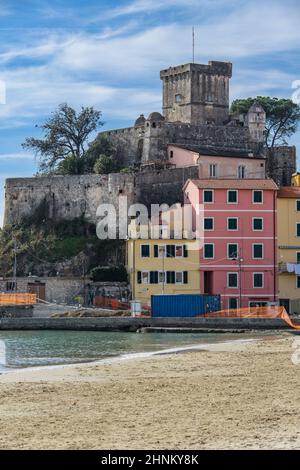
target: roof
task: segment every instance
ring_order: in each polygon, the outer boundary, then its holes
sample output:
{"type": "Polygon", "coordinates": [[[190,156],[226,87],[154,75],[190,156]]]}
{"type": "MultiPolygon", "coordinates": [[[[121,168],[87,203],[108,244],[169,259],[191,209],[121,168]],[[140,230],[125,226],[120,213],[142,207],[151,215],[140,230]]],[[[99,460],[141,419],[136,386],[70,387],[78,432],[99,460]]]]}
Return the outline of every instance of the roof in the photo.
{"type": "Polygon", "coordinates": [[[158,112],[153,112],[148,116],[147,120],[156,121],[154,120],[159,121],[163,121],[165,118],[158,112]]]}
{"type": "Polygon", "coordinates": [[[146,120],[143,114],[141,114],[136,120],[134,126],[135,124],[135,127],[142,125],[144,125],[144,124],[146,120]]]}
{"type": "Polygon", "coordinates": [[[271,179],[202,179],[192,180],[190,179],[185,183],[184,188],[189,184],[187,183],[192,183],[200,189],[245,189],[256,190],[254,189],[263,190],[277,190],[279,189],[275,182],[271,179]]]}
{"type": "Polygon", "coordinates": [[[300,198],[300,187],[293,186],[290,187],[283,187],[279,189],[278,196],[280,198],[300,198]]]}
{"type": "Polygon", "coordinates": [[[192,151],[204,156],[225,156],[230,157],[243,158],[260,159],[265,160],[265,158],[261,156],[254,156],[252,150],[240,149],[234,149],[226,150],[223,148],[211,147],[205,147],[197,145],[187,144],[183,144],[172,143],[168,144],[185,150],[192,151]]]}

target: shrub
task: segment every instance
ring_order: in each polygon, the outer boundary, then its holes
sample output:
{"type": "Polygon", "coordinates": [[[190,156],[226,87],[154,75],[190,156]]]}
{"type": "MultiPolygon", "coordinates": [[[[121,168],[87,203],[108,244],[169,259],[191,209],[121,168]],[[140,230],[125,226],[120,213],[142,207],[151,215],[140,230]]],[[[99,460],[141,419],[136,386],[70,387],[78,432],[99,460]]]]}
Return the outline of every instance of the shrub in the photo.
{"type": "Polygon", "coordinates": [[[127,277],[127,272],[124,266],[98,266],[94,268],[93,268],[90,273],[91,279],[95,282],[106,282],[110,281],[115,282],[127,282],[128,278],[127,277]]]}

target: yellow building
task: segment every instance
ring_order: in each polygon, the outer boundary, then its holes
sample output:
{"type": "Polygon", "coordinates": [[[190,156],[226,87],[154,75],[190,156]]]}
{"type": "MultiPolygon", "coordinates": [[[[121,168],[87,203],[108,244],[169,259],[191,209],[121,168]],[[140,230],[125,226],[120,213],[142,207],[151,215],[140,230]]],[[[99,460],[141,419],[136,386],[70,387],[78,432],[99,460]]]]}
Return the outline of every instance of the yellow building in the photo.
{"type": "Polygon", "coordinates": [[[199,250],[194,249],[197,245],[197,241],[166,239],[145,239],[127,240],[127,267],[129,275],[132,292],[132,298],[140,301],[149,305],[151,301],[151,295],[160,294],[196,294],[200,292],[199,250]]]}
{"type": "Polygon", "coordinates": [[[278,204],[277,208],[278,212],[278,252],[279,274],[278,285],[279,283],[279,294],[280,304],[284,306],[289,313],[300,313],[300,187],[292,186],[294,187],[282,187],[278,193],[278,204]]]}
{"type": "Polygon", "coordinates": [[[292,174],[292,183],[291,181],[292,186],[300,187],[300,174],[299,172],[292,174]]]}

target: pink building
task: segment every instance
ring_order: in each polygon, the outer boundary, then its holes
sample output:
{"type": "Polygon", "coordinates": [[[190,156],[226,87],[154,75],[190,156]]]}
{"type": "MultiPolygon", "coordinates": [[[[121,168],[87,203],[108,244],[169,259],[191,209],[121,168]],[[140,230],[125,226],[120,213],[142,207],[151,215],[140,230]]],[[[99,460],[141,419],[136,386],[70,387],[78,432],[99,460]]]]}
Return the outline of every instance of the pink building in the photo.
{"type": "Polygon", "coordinates": [[[265,158],[261,157],[254,157],[252,153],[243,151],[232,151],[219,150],[215,151],[212,149],[205,148],[201,149],[199,146],[189,145],[170,144],[168,147],[168,160],[177,167],[194,166],[199,165],[199,178],[227,178],[232,179],[237,178],[241,179],[248,178],[254,179],[265,178],[265,158]]]}
{"type": "Polygon", "coordinates": [[[267,179],[200,179],[187,181],[184,187],[185,203],[191,203],[195,208],[197,203],[204,206],[198,223],[203,224],[203,231],[204,244],[200,251],[200,291],[204,293],[221,295],[223,309],[262,305],[278,301],[277,275],[276,199],[278,187],[273,180],[267,179]]]}

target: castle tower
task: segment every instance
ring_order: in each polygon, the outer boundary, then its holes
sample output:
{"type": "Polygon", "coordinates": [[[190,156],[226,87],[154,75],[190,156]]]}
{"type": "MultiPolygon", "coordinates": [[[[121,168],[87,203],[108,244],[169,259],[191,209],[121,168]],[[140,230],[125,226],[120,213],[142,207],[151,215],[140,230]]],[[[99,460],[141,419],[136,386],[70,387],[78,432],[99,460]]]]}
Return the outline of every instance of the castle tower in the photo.
{"type": "Polygon", "coordinates": [[[262,106],[258,103],[254,103],[250,108],[246,116],[245,121],[246,126],[248,126],[250,134],[253,140],[257,142],[264,142],[264,137],[266,121],[266,113],[262,106]]]}
{"type": "Polygon", "coordinates": [[[211,61],[206,65],[191,63],[169,68],[160,72],[160,77],[163,82],[163,113],[166,121],[173,122],[180,122],[189,123],[195,125],[208,124],[221,125],[229,118],[229,80],[232,75],[232,63],[211,61]]]}

